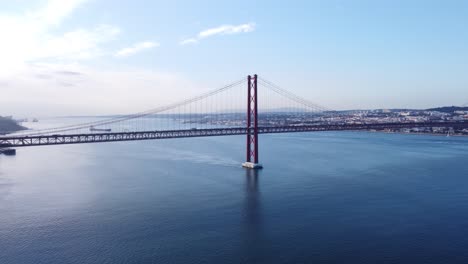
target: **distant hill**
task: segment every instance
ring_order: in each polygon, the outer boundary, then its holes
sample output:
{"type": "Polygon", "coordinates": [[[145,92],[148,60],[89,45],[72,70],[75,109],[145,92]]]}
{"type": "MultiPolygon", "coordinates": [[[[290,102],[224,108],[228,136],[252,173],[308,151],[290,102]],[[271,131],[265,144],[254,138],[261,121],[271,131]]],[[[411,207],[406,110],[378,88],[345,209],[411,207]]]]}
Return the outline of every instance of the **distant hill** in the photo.
{"type": "Polygon", "coordinates": [[[442,107],[427,109],[427,111],[435,111],[447,113],[452,113],[456,111],[468,111],[468,106],[459,107],[457,106],[444,106],[446,107],[442,107]]]}
{"type": "Polygon", "coordinates": [[[8,117],[1,117],[0,115],[0,135],[2,134],[6,134],[15,132],[17,131],[26,129],[26,128],[20,125],[15,121],[12,119],[8,117]]]}

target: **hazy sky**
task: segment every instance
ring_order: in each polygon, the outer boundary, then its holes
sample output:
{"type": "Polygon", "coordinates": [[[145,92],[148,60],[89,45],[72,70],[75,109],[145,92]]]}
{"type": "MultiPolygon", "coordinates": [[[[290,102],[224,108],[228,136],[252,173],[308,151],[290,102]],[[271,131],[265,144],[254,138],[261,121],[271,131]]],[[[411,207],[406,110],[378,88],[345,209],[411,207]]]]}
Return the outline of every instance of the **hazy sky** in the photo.
{"type": "Polygon", "coordinates": [[[460,105],[468,102],[468,1],[233,1],[61,0],[0,0],[0,114],[29,115],[129,113],[159,106],[222,86],[252,73],[256,73],[314,102],[333,109],[414,107],[421,108],[443,105],[460,105]]]}

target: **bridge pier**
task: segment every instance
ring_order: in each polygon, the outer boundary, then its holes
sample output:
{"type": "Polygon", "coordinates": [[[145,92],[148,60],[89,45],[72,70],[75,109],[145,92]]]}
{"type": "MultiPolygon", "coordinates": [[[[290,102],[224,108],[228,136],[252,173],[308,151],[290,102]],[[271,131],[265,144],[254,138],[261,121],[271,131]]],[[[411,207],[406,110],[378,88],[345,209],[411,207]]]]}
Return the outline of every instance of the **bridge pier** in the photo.
{"type": "Polygon", "coordinates": [[[247,98],[247,125],[246,130],[247,134],[246,143],[247,148],[246,151],[246,161],[242,165],[243,167],[251,169],[261,169],[263,165],[259,164],[258,151],[258,116],[257,83],[257,76],[256,73],[253,77],[249,75],[247,78],[248,93],[247,98]]]}
{"type": "Polygon", "coordinates": [[[252,169],[260,169],[264,167],[261,164],[252,162],[245,162],[243,164],[242,162],[242,166],[245,168],[252,169]]]}

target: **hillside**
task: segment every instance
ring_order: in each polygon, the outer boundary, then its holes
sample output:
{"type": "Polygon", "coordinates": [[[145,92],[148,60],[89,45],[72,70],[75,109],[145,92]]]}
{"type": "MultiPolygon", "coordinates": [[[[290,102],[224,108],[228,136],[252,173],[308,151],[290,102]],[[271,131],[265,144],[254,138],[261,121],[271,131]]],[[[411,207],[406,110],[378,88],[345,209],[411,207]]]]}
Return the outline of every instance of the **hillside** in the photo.
{"type": "Polygon", "coordinates": [[[0,135],[2,134],[6,134],[15,132],[17,131],[26,129],[26,128],[20,125],[15,121],[10,118],[2,117],[0,115],[0,135]]]}
{"type": "Polygon", "coordinates": [[[447,113],[452,113],[456,111],[468,111],[468,107],[449,106],[448,106],[444,107],[439,107],[435,108],[427,109],[427,111],[437,111],[447,113]]]}

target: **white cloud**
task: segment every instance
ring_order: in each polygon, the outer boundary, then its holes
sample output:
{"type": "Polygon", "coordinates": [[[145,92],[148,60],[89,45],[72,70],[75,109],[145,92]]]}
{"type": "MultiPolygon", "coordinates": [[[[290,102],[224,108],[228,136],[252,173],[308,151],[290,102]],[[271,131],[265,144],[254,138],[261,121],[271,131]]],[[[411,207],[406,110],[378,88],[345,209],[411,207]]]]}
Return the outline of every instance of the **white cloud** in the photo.
{"type": "Polygon", "coordinates": [[[224,25],[214,28],[205,30],[199,33],[199,38],[204,38],[215,35],[223,34],[230,34],[243,33],[252,32],[255,28],[255,24],[251,23],[247,23],[249,24],[243,24],[235,26],[229,25],[224,25]]]}
{"type": "Polygon", "coordinates": [[[116,27],[108,25],[100,25],[91,30],[80,29],[66,33],[60,36],[52,37],[43,41],[39,47],[38,53],[34,55],[37,59],[44,58],[71,59],[75,60],[84,59],[89,59],[99,55],[100,53],[99,44],[107,42],[113,39],[120,33],[120,29],[116,27]]]}
{"type": "Polygon", "coordinates": [[[137,43],[130,47],[119,50],[115,55],[117,57],[126,57],[135,54],[144,50],[150,49],[156,47],[157,47],[161,44],[155,42],[145,41],[147,42],[143,42],[137,43]]]}
{"type": "Polygon", "coordinates": [[[27,15],[38,23],[48,25],[58,25],[78,7],[84,3],[89,0],[49,0],[46,6],[38,10],[28,13],[27,15]]]}
{"type": "Polygon", "coordinates": [[[183,45],[192,44],[196,43],[202,39],[218,35],[226,35],[251,32],[255,30],[255,23],[245,23],[247,24],[233,25],[222,25],[217,27],[204,30],[198,33],[199,34],[195,37],[189,38],[183,40],[178,44],[183,45]]]}
{"type": "MultiPolygon", "coordinates": [[[[120,34],[120,29],[112,25],[98,25],[88,28],[79,27],[73,28],[63,28],[64,21],[86,1],[82,0],[48,0],[44,7],[27,12],[10,14],[0,13],[0,115],[28,116],[81,114],[129,113],[143,110],[179,99],[180,94],[191,94],[196,90],[194,85],[178,74],[159,72],[142,69],[123,70],[117,66],[113,69],[85,66],[83,60],[95,58],[102,55],[115,55],[107,50],[104,45],[115,39],[120,34]],[[164,97],[159,96],[164,87],[164,97]]],[[[143,50],[158,46],[158,43],[147,41],[119,51],[120,56],[127,56],[143,50]]]]}
{"type": "Polygon", "coordinates": [[[2,40],[0,43],[0,78],[10,75],[17,72],[27,64],[32,62],[44,60],[72,60],[89,59],[97,56],[102,53],[100,45],[114,39],[120,32],[120,28],[109,25],[98,25],[91,29],[78,28],[64,33],[53,33],[68,16],[87,0],[49,0],[45,6],[41,8],[21,14],[0,14],[0,36],[2,40]]]}

